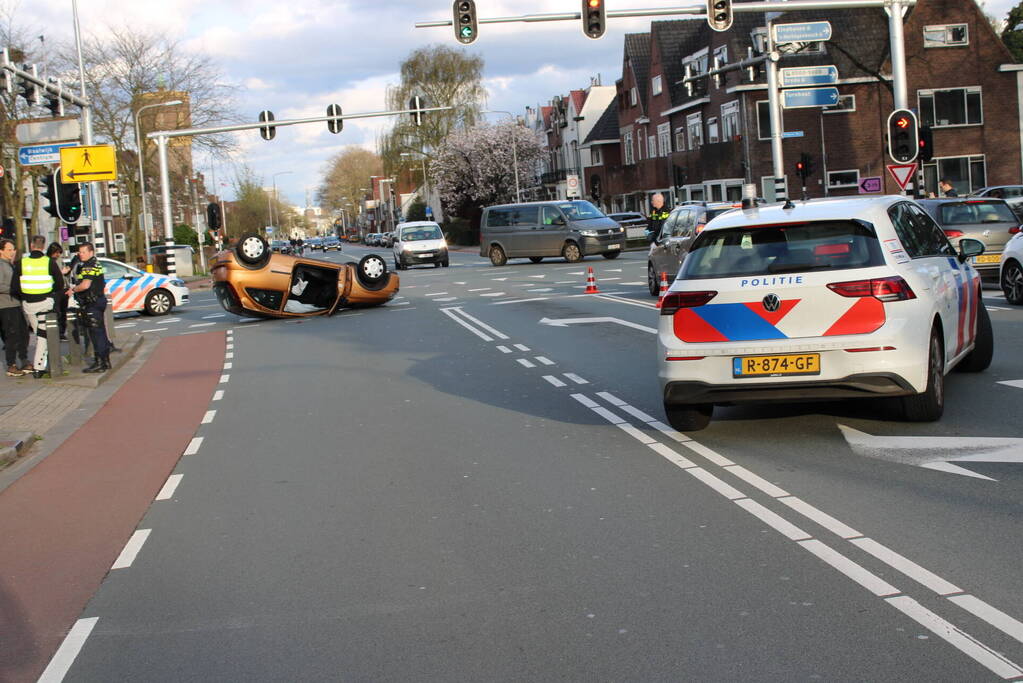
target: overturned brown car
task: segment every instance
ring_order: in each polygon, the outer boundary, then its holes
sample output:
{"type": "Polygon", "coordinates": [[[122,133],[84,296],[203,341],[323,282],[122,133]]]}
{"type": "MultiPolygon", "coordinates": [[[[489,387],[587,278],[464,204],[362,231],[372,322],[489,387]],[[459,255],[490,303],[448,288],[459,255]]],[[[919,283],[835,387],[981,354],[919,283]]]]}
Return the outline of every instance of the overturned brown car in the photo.
{"type": "Polygon", "coordinates": [[[381,305],[392,299],[399,289],[399,276],[389,272],[383,258],[375,254],[366,255],[357,263],[338,263],[274,253],[263,238],[255,234],[246,234],[231,248],[217,253],[212,264],[213,289],[221,306],[229,312],[243,316],[280,317],[298,317],[333,314],[338,308],[381,305]]]}

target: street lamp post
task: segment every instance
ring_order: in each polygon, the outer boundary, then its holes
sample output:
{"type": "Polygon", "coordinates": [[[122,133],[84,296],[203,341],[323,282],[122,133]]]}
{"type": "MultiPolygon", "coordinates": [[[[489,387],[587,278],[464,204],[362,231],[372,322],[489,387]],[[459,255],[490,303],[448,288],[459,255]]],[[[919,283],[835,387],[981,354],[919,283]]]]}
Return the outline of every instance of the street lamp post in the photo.
{"type": "Polygon", "coordinates": [[[140,131],[139,117],[142,111],[146,109],[163,106],[172,106],[182,104],[181,100],[174,100],[170,101],[154,103],[140,107],[136,112],[134,117],[136,142],[138,154],[139,174],[139,178],[141,198],[141,214],[140,219],[141,229],[144,236],[145,251],[147,263],[149,258],[150,242],[149,230],[146,224],[147,207],[146,202],[146,194],[144,174],[144,151],[141,140],[140,131]]]}
{"type": "Polygon", "coordinates": [[[268,202],[269,222],[270,226],[273,226],[274,217],[272,207],[272,201],[277,198],[276,181],[276,177],[280,175],[289,174],[293,173],[293,171],[284,171],[272,174],[272,184],[273,192],[271,196],[268,196],[268,202]]]}
{"type": "MultiPolygon", "coordinates": [[[[521,201],[519,182],[519,174],[517,156],[517,148],[514,131],[513,129],[511,145],[513,156],[513,168],[515,179],[515,184],[516,202],[521,201]]],[[[494,113],[505,114],[509,116],[511,120],[517,122],[517,118],[511,112],[500,110],[486,110],[482,113],[494,113]]]]}

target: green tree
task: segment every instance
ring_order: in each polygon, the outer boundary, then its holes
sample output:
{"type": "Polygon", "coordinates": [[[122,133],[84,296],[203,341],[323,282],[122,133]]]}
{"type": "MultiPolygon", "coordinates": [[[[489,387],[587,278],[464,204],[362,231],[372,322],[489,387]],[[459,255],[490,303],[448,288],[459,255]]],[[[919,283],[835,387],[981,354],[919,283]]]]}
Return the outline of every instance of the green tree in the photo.
{"type": "Polygon", "coordinates": [[[1014,7],[1008,14],[1001,36],[1003,42],[1013,56],[1014,60],[1018,63],[1023,61],[1023,1],[1014,7]]]}
{"type": "MultiPolygon", "coordinates": [[[[298,225],[304,218],[288,218],[294,215],[294,211],[291,207],[272,197],[270,193],[263,189],[261,177],[256,175],[252,168],[243,164],[238,167],[234,180],[235,201],[230,205],[230,227],[233,238],[245,233],[254,232],[266,236],[265,228],[269,223],[269,214],[272,205],[275,222],[281,224],[277,227],[287,230],[293,224],[298,225]]],[[[283,236],[283,232],[274,235],[275,238],[283,236]]]]}
{"type": "Polygon", "coordinates": [[[173,231],[174,239],[175,244],[189,245],[198,250],[198,237],[194,226],[183,224],[176,224],[173,231]]]}
{"type": "Polygon", "coordinates": [[[406,220],[409,221],[423,221],[427,220],[426,209],[426,204],[420,197],[416,197],[410,204],[407,211],[406,220]]]}

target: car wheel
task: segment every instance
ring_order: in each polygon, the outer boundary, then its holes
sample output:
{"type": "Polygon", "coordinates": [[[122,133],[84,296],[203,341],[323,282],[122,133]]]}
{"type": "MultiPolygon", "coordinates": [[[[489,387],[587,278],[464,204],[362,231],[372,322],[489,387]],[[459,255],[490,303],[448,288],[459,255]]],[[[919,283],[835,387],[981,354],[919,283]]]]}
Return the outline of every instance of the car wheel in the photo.
{"type": "Polygon", "coordinates": [[[162,289],[155,289],[147,295],[144,305],[144,310],[147,315],[153,316],[166,315],[172,310],[174,303],[174,299],[172,294],[166,290],[162,289]]]}
{"type": "Polygon", "coordinates": [[[434,267],[437,268],[441,267],[442,266],[442,262],[440,261],[435,261],[434,263],[434,267]]]}
{"type": "Polygon", "coordinates": [[[497,245],[493,245],[489,251],[489,256],[491,261],[494,266],[504,266],[507,262],[507,258],[503,249],[497,245]]]}
{"type": "Polygon", "coordinates": [[[562,249],[562,255],[565,260],[570,263],[575,263],[582,260],[583,256],[579,247],[575,242],[567,242],[562,249]]]}
{"type": "Polygon", "coordinates": [[[664,408],[668,423],[675,429],[681,432],[699,431],[704,429],[709,425],[713,412],[713,404],[688,405],[682,406],[665,404],[664,408]]]}
{"type": "Polygon", "coordinates": [[[383,258],[375,254],[370,254],[363,257],[359,262],[356,269],[358,279],[365,287],[374,287],[385,281],[387,277],[387,270],[386,263],[383,258]]]}
{"type": "Polygon", "coordinates": [[[647,274],[648,288],[650,295],[655,297],[659,296],[660,288],[658,278],[652,263],[648,263],[648,272],[647,274]]]}
{"type": "Polygon", "coordinates": [[[934,329],[932,333],[929,345],[928,372],[927,383],[925,391],[919,394],[902,397],[901,403],[903,419],[914,422],[932,422],[938,420],[943,415],[944,397],[944,353],[940,330],[934,329]]]}
{"type": "Polygon", "coordinates": [[[445,258],[443,262],[443,267],[449,267],[449,259],[447,258],[445,258]]]}
{"type": "Polygon", "coordinates": [[[990,365],[993,357],[993,332],[989,314],[980,297],[978,297],[979,309],[977,313],[975,345],[973,349],[958,365],[956,369],[966,372],[980,372],[987,369],[990,365]]]}
{"type": "Polygon", "coordinates": [[[620,255],[621,251],[612,251],[608,252],[605,252],[602,254],[604,258],[609,259],[615,259],[620,255]]]}
{"type": "Polygon", "coordinates": [[[1001,287],[1008,303],[1015,305],[1023,304],[1023,266],[1018,262],[1014,260],[1009,260],[1004,267],[1002,277],[1001,287]]]}
{"type": "Polygon", "coordinates": [[[400,261],[396,259],[394,261],[394,266],[395,270],[402,270],[404,269],[400,261]]]}
{"type": "Polygon", "coordinates": [[[529,259],[532,263],[539,263],[543,261],[543,257],[535,256],[529,257],[529,259]]]}
{"type": "Polygon", "coordinates": [[[241,237],[238,242],[236,248],[236,253],[239,259],[246,265],[260,267],[266,264],[269,260],[271,252],[265,239],[259,235],[254,233],[249,233],[241,237]]]}

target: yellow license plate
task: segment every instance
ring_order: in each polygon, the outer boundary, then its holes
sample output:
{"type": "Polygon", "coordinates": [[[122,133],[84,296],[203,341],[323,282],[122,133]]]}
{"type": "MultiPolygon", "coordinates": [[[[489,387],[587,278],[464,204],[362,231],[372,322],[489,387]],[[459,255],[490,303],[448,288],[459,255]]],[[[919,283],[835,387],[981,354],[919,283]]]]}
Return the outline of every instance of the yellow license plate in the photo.
{"type": "Polygon", "coordinates": [[[816,353],[811,354],[793,354],[762,356],[733,357],[733,377],[789,376],[794,375],[815,375],[820,374],[820,356],[816,353]]]}
{"type": "Polygon", "coordinates": [[[974,263],[998,263],[1000,260],[1000,254],[984,254],[974,257],[974,263]]]}

